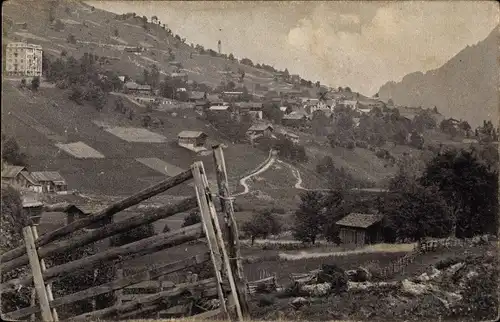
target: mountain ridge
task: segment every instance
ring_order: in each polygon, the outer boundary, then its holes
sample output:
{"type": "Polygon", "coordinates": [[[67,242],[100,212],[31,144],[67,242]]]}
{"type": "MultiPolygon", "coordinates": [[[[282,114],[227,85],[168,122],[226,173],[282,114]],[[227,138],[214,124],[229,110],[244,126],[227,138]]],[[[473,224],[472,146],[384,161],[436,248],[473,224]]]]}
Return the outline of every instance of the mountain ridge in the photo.
{"type": "Polygon", "coordinates": [[[485,39],[463,49],[440,67],[426,72],[418,71],[405,75],[400,82],[390,81],[380,87],[378,94],[381,99],[386,101],[392,99],[396,105],[419,106],[430,108],[436,106],[443,115],[467,120],[473,127],[479,125],[485,120],[491,120],[495,122],[498,120],[499,96],[498,90],[500,81],[499,74],[499,35],[497,26],[485,39]]]}

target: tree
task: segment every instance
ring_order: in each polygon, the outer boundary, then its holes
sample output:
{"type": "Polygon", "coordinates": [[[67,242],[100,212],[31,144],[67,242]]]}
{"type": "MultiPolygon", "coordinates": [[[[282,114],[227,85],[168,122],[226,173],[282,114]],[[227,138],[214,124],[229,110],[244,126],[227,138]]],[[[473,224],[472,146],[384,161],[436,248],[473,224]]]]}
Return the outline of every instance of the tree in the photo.
{"type": "Polygon", "coordinates": [[[1,136],[1,146],[2,152],[1,150],[2,160],[5,162],[13,165],[24,166],[26,165],[26,155],[20,151],[20,148],[16,140],[12,137],[8,137],[3,134],[1,136]]]}
{"type": "Polygon", "coordinates": [[[119,32],[117,28],[115,28],[114,31],[114,36],[117,37],[119,36],[119,32]]]}
{"type": "Polygon", "coordinates": [[[280,233],[281,229],[281,224],[278,218],[269,211],[266,211],[255,214],[251,220],[246,222],[242,225],[241,230],[251,238],[251,244],[253,245],[256,238],[266,238],[270,235],[276,235],[280,233]]]}
{"type": "Polygon", "coordinates": [[[294,238],[303,242],[309,242],[314,244],[318,236],[324,231],[326,219],[323,210],[323,196],[320,192],[314,191],[308,191],[300,195],[301,202],[298,209],[295,213],[292,230],[294,238]]]}
{"type": "Polygon", "coordinates": [[[182,227],[185,227],[193,225],[199,223],[201,223],[201,216],[199,212],[199,210],[195,209],[189,213],[184,219],[183,224],[182,222],[182,227]]]}
{"type": "Polygon", "coordinates": [[[475,235],[488,233],[496,234],[498,230],[498,166],[490,166],[478,158],[478,151],[473,150],[449,150],[434,157],[428,164],[420,181],[424,187],[436,186],[446,201],[452,213],[455,222],[453,232],[458,237],[471,237],[475,235]]]}
{"type": "MultiPolygon", "coordinates": [[[[23,210],[21,197],[18,191],[9,185],[2,184],[1,193],[0,232],[0,253],[4,253],[24,244],[22,229],[28,225],[30,221],[26,214],[23,210]]],[[[0,300],[2,312],[14,311],[22,307],[26,307],[30,306],[30,295],[32,286],[22,288],[17,292],[1,292],[1,302],[0,300]]],[[[1,270],[1,278],[2,282],[27,275],[27,265],[13,270],[7,271],[1,270]]],[[[2,149],[4,148],[4,144],[2,144],[2,149]]]]}
{"type": "Polygon", "coordinates": [[[449,236],[452,229],[453,220],[448,206],[436,187],[424,187],[417,184],[412,185],[403,187],[403,190],[393,191],[385,198],[382,208],[386,218],[384,225],[384,236],[387,242],[403,241],[407,240],[416,241],[424,237],[442,238],[449,236]]]}
{"type": "Polygon", "coordinates": [[[37,91],[40,85],[40,78],[39,76],[35,76],[35,78],[34,76],[31,82],[31,86],[32,90],[37,91]]]}
{"type": "Polygon", "coordinates": [[[240,60],[240,63],[245,65],[252,66],[253,66],[253,62],[249,59],[248,58],[244,58],[240,60]]]}
{"type": "Polygon", "coordinates": [[[171,231],[170,226],[169,228],[168,224],[165,224],[163,229],[162,231],[163,233],[167,233],[171,231]]]}
{"type": "Polygon", "coordinates": [[[414,131],[411,133],[410,140],[410,146],[411,146],[418,149],[422,149],[424,144],[424,140],[423,136],[416,131],[414,131]]]}
{"type": "Polygon", "coordinates": [[[235,59],[235,57],[234,56],[231,52],[228,57],[229,60],[234,61],[235,59]]]}
{"type": "Polygon", "coordinates": [[[349,87],[345,87],[345,91],[351,93],[351,88],[349,87]]]}
{"type": "Polygon", "coordinates": [[[20,87],[23,88],[27,87],[26,86],[26,80],[24,77],[21,81],[20,87]]]}

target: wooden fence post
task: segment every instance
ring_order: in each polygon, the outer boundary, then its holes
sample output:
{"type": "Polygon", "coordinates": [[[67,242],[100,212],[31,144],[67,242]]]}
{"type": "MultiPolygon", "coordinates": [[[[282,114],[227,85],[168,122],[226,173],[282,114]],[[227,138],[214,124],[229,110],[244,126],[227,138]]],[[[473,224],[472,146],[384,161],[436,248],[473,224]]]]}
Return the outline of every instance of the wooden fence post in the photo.
{"type": "MultiPolygon", "coordinates": [[[[115,295],[116,299],[115,305],[120,305],[122,304],[123,294],[123,289],[119,289],[115,291],[115,295]]],[[[117,269],[117,277],[115,277],[119,280],[123,279],[124,275],[123,274],[123,270],[124,269],[121,268],[117,269]]]]}
{"type": "Polygon", "coordinates": [[[28,255],[33,277],[35,289],[38,297],[38,301],[40,306],[42,318],[43,322],[50,322],[54,321],[51,311],[44,281],[42,276],[42,272],[39,259],[38,258],[35,245],[35,240],[33,234],[32,228],[28,226],[23,228],[23,233],[24,239],[26,246],[26,251],[28,255]]]}
{"type": "MultiPolygon", "coordinates": [[[[50,282],[46,284],[46,290],[49,302],[54,300],[52,289],[52,282],[50,282]]],[[[56,308],[51,308],[51,312],[54,320],[55,322],[59,321],[58,314],[56,308]]],[[[31,227],[33,235],[35,242],[38,238],[38,234],[36,225],[31,227]]],[[[46,271],[45,259],[40,259],[40,263],[42,274],[46,271]]]]}
{"type": "Polygon", "coordinates": [[[195,185],[195,190],[200,210],[200,214],[203,226],[210,252],[211,257],[215,272],[216,282],[217,280],[216,286],[219,297],[221,311],[230,321],[230,317],[226,306],[224,293],[222,287],[222,276],[221,272],[222,268],[222,260],[214,230],[210,214],[210,211],[206,197],[206,192],[203,183],[201,170],[198,161],[191,166],[195,185]]]}
{"type": "Polygon", "coordinates": [[[208,180],[205,174],[205,170],[202,162],[199,162],[199,168],[203,174],[201,177],[209,210],[210,217],[211,217],[214,228],[214,230],[218,244],[221,250],[222,256],[224,262],[224,266],[226,273],[230,286],[232,299],[233,299],[236,311],[239,321],[243,321],[243,315],[242,313],[234,276],[226,249],[216,210],[214,203],[213,205],[211,190],[210,192],[208,180]]]}
{"type": "Polygon", "coordinates": [[[222,146],[215,146],[213,149],[213,154],[215,163],[219,197],[222,211],[224,212],[225,218],[225,222],[228,239],[230,263],[233,272],[235,272],[236,277],[235,281],[237,285],[238,296],[243,317],[246,319],[249,318],[249,312],[247,294],[245,286],[245,282],[243,268],[241,260],[241,255],[239,234],[234,214],[234,209],[230,193],[224,156],[222,146]]]}

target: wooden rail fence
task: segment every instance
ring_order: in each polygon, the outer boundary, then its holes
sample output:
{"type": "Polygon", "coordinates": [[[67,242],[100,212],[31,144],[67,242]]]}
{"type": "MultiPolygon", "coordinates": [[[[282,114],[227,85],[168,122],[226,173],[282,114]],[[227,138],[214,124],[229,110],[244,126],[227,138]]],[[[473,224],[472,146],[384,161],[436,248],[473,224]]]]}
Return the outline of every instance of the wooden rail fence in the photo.
{"type": "Polygon", "coordinates": [[[246,283],[242,271],[238,234],[231,197],[229,193],[226,169],[222,147],[214,146],[213,151],[216,169],[219,197],[224,215],[224,238],[202,161],[193,163],[190,169],[110,205],[98,212],[38,237],[33,227],[24,227],[23,232],[25,245],[11,250],[0,256],[0,269],[3,273],[29,264],[31,271],[29,275],[2,282],[0,289],[2,293],[15,292],[22,286],[35,285],[31,306],[8,312],[2,312],[2,320],[19,319],[39,314],[42,321],[58,321],[58,307],[86,299],[91,299],[98,295],[113,292],[118,299],[113,306],[71,317],[72,322],[93,319],[133,317],[148,312],[155,312],[173,315],[190,315],[194,299],[217,298],[220,305],[192,318],[205,318],[221,315],[226,319],[235,318],[241,321],[249,318],[246,283]],[[91,269],[104,262],[114,265],[129,259],[146,255],[188,242],[198,240],[202,237],[206,238],[207,251],[181,260],[155,266],[126,276],[119,270],[114,280],[75,293],[53,298],[50,285],[69,272],[81,269],[91,269]],[[44,258],[58,254],[70,252],[75,249],[191,209],[197,206],[200,211],[202,222],[178,230],[159,234],[117,247],[110,248],[90,256],[51,267],[45,267],[44,258]],[[126,209],[194,178],[194,196],[172,205],[146,211],[127,220],[108,224],[94,230],[84,230],[90,225],[101,222],[126,209]],[[168,275],[206,262],[212,262],[214,277],[202,280],[195,278],[179,283],[168,281],[168,275]],[[153,289],[154,294],[126,294],[142,288],[153,289]],[[61,239],[80,230],[84,233],[68,239],[61,239]],[[171,299],[180,304],[169,304],[171,299]]]}

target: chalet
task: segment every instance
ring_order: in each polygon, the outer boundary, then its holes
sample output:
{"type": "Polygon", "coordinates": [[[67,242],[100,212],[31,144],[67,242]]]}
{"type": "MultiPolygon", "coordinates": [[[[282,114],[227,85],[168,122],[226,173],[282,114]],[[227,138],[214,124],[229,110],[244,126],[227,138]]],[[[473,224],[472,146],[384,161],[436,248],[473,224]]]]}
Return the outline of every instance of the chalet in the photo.
{"type": "Polygon", "coordinates": [[[210,103],[206,100],[195,101],[195,107],[194,107],[197,112],[203,112],[210,107],[210,103]]]}
{"type": "Polygon", "coordinates": [[[250,115],[255,119],[259,119],[259,120],[263,118],[263,104],[258,102],[239,102],[234,104],[236,109],[240,114],[244,114],[246,113],[250,115]]]}
{"type": "Polygon", "coordinates": [[[231,109],[229,105],[212,105],[211,107],[210,105],[209,111],[216,113],[230,113],[231,111],[231,109]]]}
{"type": "Polygon", "coordinates": [[[278,82],[284,82],[286,79],[286,75],[283,73],[279,72],[275,72],[274,75],[274,80],[278,82]]]}
{"type": "Polygon", "coordinates": [[[67,184],[65,180],[59,172],[51,171],[41,171],[39,172],[32,172],[31,175],[37,182],[41,184],[42,188],[41,187],[42,192],[54,192],[58,194],[67,194],[67,184]]]}
{"type": "Polygon", "coordinates": [[[189,94],[188,101],[194,103],[198,101],[205,100],[207,99],[207,94],[206,92],[196,91],[191,91],[189,94]]]}
{"type": "Polygon", "coordinates": [[[372,244],[380,242],[382,239],[382,231],[381,222],[384,215],[372,214],[351,213],[335,223],[339,229],[339,236],[343,244],[349,244],[358,246],[362,246],[366,244],[372,244]]]}
{"type": "Polygon", "coordinates": [[[284,137],[285,135],[285,138],[296,144],[300,143],[299,142],[299,136],[295,134],[289,132],[285,132],[284,137]]]}
{"type": "Polygon", "coordinates": [[[171,73],[171,77],[174,79],[179,79],[186,82],[188,81],[188,75],[189,74],[185,73],[180,72],[182,73],[173,72],[175,73],[171,73]]]}
{"type": "Polygon", "coordinates": [[[225,100],[237,100],[241,98],[243,94],[243,92],[239,91],[225,91],[223,92],[222,93],[222,98],[225,100]]]}
{"type": "Polygon", "coordinates": [[[354,110],[358,107],[359,102],[356,100],[343,100],[341,103],[341,104],[354,110]]]}
{"type": "Polygon", "coordinates": [[[307,117],[304,113],[293,112],[291,113],[283,116],[282,121],[282,125],[287,126],[294,127],[298,127],[305,126],[307,121],[307,117]]]}
{"type": "Polygon", "coordinates": [[[152,93],[152,89],[150,85],[141,85],[131,81],[124,84],[124,91],[128,93],[137,94],[142,94],[149,95],[152,93]]]}
{"type": "Polygon", "coordinates": [[[17,166],[5,165],[1,172],[1,180],[13,186],[21,188],[27,188],[33,191],[38,192],[42,192],[42,187],[40,183],[35,180],[25,167],[21,166],[17,166]]]}
{"type": "Polygon", "coordinates": [[[223,100],[218,96],[220,95],[214,94],[209,94],[211,95],[207,95],[207,100],[213,105],[223,105],[223,100]]]}
{"type": "Polygon", "coordinates": [[[178,145],[185,148],[195,152],[198,152],[206,150],[204,146],[206,142],[207,136],[204,132],[198,131],[183,131],[178,134],[178,145]]]}
{"type": "Polygon", "coordinates": [[[255,124],[253,125],[248,129],[246,133],[248,137],[252,140],[262,137],[270,137],[275,129],[269,124],[262,123],[260,124],[255,124]]]}

